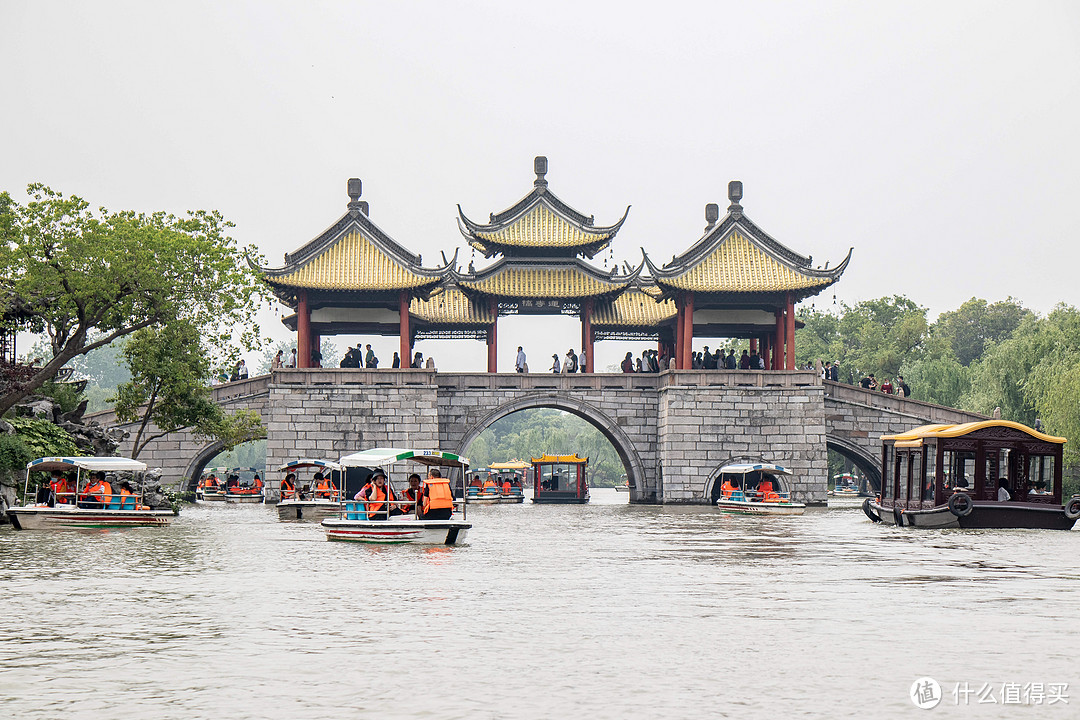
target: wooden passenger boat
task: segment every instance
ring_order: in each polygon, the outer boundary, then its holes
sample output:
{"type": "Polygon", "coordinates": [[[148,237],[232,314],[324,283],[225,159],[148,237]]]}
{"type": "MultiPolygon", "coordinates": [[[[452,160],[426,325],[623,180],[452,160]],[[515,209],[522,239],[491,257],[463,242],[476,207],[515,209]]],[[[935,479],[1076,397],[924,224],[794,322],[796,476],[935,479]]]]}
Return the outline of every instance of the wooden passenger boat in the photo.
{"type": "Polygon", "coordinates": [[[532,458],[534,482],[532,502],[546,504],[583,504],[589,502],[589,487],[587,479],[587,470],[588,458],[580,458],[575,454],[568,455],[553,455],[545,454],[538,458],[532,458]]]}
{"type": "Polygon", "coordinates": [[[772,516],[791,515],[802,515],[805,511],[805,504],[793,501],[784,478],[793,474],[790,469],[770,463],[736,463],[722,467],[715,482],[721,483],[721,493],[716,503],[721,512],[734,514],[772,516]]]}
{"type": "Polygon", "coordinates": [[[1062,451],[1066,438],[1050,436],[1016,422],[995,419],[955,425],[926,425],[907,432],[882,437],[882,496],[863,502],[863,510],[872,521],[909,527],[936,528],[1014,528],[1071,529],[1080,514],[1080,496],[1062,500],[1062,451]]]}
{"type": "Polygon", "coordinates": [[[498,504],[501,500],[501,493],[494,476],[489,468],[476,468],[469,471],[470,482],[466,487],[466,496],[470,504],[498,504]]]}
{"type": "Polygon", "coordinates": [[[319,522],[326,518],[339,516],[341,512],[341,491],[344,479],[341,465],[336,462],[319,459],[303,458],[286,463],[278,468],[277,472],[287,475],[291,473],[296,474],[295,491],[281,497],[276,506],[279,519],[283,521],[319,522]],[[330,489],[319,490],[315,486],[314,473],[324,475],[330,485],[330,489]],[[313,475],[304,482],[300,482],[300,474],[309,469],[313,475]]]}
{"type": "Polygon", "coordinates": [[[146,470],[146,464],[133,459],[118,457],[44,457],[27,463],[23,505],[9,508],[8,515],[14,528],[18,530],[115,528],[165,526],[177,515],[173,510],[157,510],[146,507],[143,496],[123,494],[117,486],[109,493],[100,493],[102,503],[84,501],[86,491],[91,482],[91,472],[140,474],[146,470]],[[64,473],[75,473],[72,490],[57,492],[50,488],[47,476],[39,485],[40,492],[33,503],[29,499],[31,474],[37,472],[49,473],[55,470],[64,473]]]}
{"type": "Polygon", "coordinates": [[[432,450],[389,448],[375,448],[340,458],[341,467],[383,468],[387,478],[388,493],[397,500],[345,500],[338,516],[325,519],[321,523],[328,540],[384,544],[422,544],[455,545],[463,543],[472,524],[466,522],[465,512],[469,499],[461,503],[462,514],[460,519],[435,520],[418,518],[414,504],[406,504],[405,511],[401,510],[404,494],[394,490],[390,468],[400,463],[449,469],[459,468],[467,474],[468,460],[452,453],[432,450]],[[369,519],[368,508],[377,505],[397,506],[402,514],[390,516],[386,519],[369,519]]]}

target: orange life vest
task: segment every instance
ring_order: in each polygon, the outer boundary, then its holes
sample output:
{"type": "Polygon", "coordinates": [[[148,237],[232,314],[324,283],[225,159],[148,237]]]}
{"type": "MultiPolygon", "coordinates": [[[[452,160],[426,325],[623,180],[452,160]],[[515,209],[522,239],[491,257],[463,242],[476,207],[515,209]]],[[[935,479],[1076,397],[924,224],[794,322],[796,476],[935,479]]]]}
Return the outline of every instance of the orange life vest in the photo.
{"type": "Polygon", "coordinates": [[[762,480],[759,484],[757,490],[758,493],[764,496],[765,495],[774,492],[774,488],[772,483],[768,480],[762,480]]]}
{"type": "Polygon", "coordinates": [[[70,487],[66,478],[51,481],[51,487],[57,502],[70,503],[73,501],[72,494],[72,488],[70,487]]]}
{"type": "Polygon", "coordinates": [[[731,497],[734,492],[734,487],[729,481],[725,481],[721,487],[722,492],[722,496],[726,498],[731,497]]]}
{"type": "Polygon", "coordinates": [[[331,498],[336,496],[337,487],[328,479],[324,478],[316,484],[316,497],[331,498]]]}
{"type": "Polygon", "coordinates": [[[295,488],[292,482],[285,478],[281,483],[280,490],[282,499],[291,499],[295,493],[295,488]]]}
{"type": "Polygon", "coordinates": [[[79,498],[84,501],[91,501],[100,503],[104,505],[110,501],[111,491],[111,486],[108,482],[100,481],[96,481],[85,488],[83,495],[79,498]]]}
{"type": "Polygon", "coordinates": [[[492,489],[496,488],[495,482],[489,479],[483,483],[483,489],[492,489]]]}
{"type": "Polygon", "coordinates": [[[453,505],[453,497],[449,485],[448,479],[444,478],[431,478],[426,481],[422,488],[422,512],[426,515],[430,510],[450,508],[452,511],[453,505]]]}
{"type": "Polygon", "coordinates": [[[511,485],[509,481],[504,481],[503,485],[502,486],[502,492],[505,494],[509,494],[511,491],[511,485]]]}
{"type": "Polygon", "coordinates": [[[134,493],[133,493],[122,487],[120,493],[120,509],[136,509],[136,499],[134,493]]]}
{"type": "Polygon", "coordinates": [[[213,475],[206,479],[204,487],[209,488],[217,488],[219,483],[217,477],[213,475]]]}
{"type": "MultiPolygon", "coordinates": [[[[361,492],[367,499],[366,509],[368,513],[372,513],[380,511],[384,507],[384,502],[387,498],[386,485],[381,491],[377,485],[370,483],[369,482],[361,492]]],[[[389,500],[396,500],[391,489],[389,496],[389,500]]]]}

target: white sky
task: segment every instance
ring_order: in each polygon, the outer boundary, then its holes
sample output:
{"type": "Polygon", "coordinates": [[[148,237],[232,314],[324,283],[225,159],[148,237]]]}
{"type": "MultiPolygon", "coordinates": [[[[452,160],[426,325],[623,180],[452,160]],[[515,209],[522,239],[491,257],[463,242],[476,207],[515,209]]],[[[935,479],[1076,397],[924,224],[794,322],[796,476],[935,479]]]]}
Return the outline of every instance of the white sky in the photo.
{"type": "MultiPolygon", "coordinates": [[[[471,257],[454,223],[457,202],[475,220],[505,209],[531,189],[533,156],[548,155],[550,188],[567,202],[606,225],[634,206],[614,245],[616,260],[640,261],[640,246],[662,263],[700,238],[706,202],[726,204],[727,180],[743,180],[745,213],[778,240],[820,262],[836,263],[854,246],[853,260],[834,293],[843,302],[903,293],[938,314],[975,295],[994,301],[1012,295],[1043,313],[1062,301],[1077,305],[1080,70],[1080,4],[1067,2],[750,3],[262,2],[0,2],[0,65],[5,69],[0,131],[0,186],[22,200],[26,184],[36,180],[116,210],[217,209],[234,222],[237,241],[257,244],[273,266],[345,212],[347,177],[361,177],[374,222],[431,265],[460,245],[463,266],[471,257]]],[[[580,345],[577,321],[500,320],[500,369],[510,370],[516,345],[525,344],[534,371],[548,367],[551,353],[580,345]]],[[[418,344],[443,370],[484,368],[484,345],[477,342],[418,344]]],[[[597,346],[600,367],[646,346],[611,342],[597,346]]],[[[274,338],[288,335],[271,313],[262,324],[274,338]]],[[[385,366],[397,339],[374,341],[385,366]]],[[[830,305],[832,289],[814,301],[830,305]]]]}

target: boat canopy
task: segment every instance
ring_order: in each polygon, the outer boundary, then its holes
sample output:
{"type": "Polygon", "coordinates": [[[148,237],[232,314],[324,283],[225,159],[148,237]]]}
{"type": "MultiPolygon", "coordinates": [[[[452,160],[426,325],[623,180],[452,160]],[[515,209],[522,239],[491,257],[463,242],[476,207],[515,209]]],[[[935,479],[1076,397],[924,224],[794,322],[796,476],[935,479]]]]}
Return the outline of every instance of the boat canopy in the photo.
{"type": "Polygon", "coordinates": [[[396,448],[374,448],[342,457],[339,462],[342,467],[377,467],[401,461],[408,460],[426,465],[447,466],[458,466],[469,465],[468,459],[452,453],[435,450],[407,449],[396,448]]]}
{"type": "Polygon", "coordinates": [[[495,470],[519,470],[531,468],[530,464],[519,460],[515,460],[510,462],[500,463],[494,463],[490,465],[490,469],[495,470]]]}
{"type": "Polygon", "coordinates": [[[568,455],[553,455],[545,454],[538,458],[532,458],[532,463],[536,464],[543,463],[553,463],[582,464],[589,462],[587,458],[580,458],[575,453],[568,455]]]}
{"type": "Polygon", "coordinates": [[[342,465],[336,462],[318,459],[302,458],[287,463],[278,468],[278,472],[286,472],[299,469],[313,467],[325,468],[334,471],[341,471],[342,465]]]}
{"type": "Polygon", "coordinates": [[[763,471],[778,475],[793,475],[792,471],[781,466],[768,463],[759,463],[755,464],[747,463],[737,463],[723,466],[720,470],[720,474],[746,474],[757,471],[763,471]]]}
{"type": "Polygon", "coordinates": [[[1021,431],[1038,440],[1049,443],[1062,444],[1066,443],[1066,438],[1047,435],[1028,426],[1011,421],[998,419],[990,419],[953,425],[945,424],[938,424],[921,426],[898,434],[884,435],[879,438],[884,441],[894,441],[897,447],[921,447],[921,441],[926,438],[950,438],[961,437],[982,429],[995,427],[1008,428],[1021,431]]]}
{"type": "Polygon", "coordinates": [[[138,472],[147,470],[147,465],[143,462],[128,458],[120,457],[44,457],[33,460],[26,464],[26,470],[51,471],[55,470],[66,471],[76,468],[91,471],[123,471],[138,472]]]}

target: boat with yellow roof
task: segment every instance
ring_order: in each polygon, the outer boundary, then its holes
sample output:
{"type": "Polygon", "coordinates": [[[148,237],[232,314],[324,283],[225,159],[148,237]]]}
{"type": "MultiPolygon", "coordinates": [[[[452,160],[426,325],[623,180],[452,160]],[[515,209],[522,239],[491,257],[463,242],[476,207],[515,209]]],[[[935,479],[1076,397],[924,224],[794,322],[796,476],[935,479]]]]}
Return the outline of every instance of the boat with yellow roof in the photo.
{"type": "Polygon", "coordinates": [[[589,489],[587,477],[588,458],[580,458],[575,454],[568,455],[555,455],[545,454],[537,458],[531,458],[533,468],[534,492],[532,500],[535,503],[582,504],[589,502],[589,489]]]}
{"type": "Polygon", "coordinates": [[[1080,495],[1062,501],[1062,452],[1066,439],[1045,434],[1028,426],[1005,420],[995,419],[954,425],[940,424],[921,426],[903,433],[882,436],[882,494],[863,503],[863,511],[872,521],[911,527],[940,528],[1014,528],[1071,529],[1080,514],[1080,495]]]}

